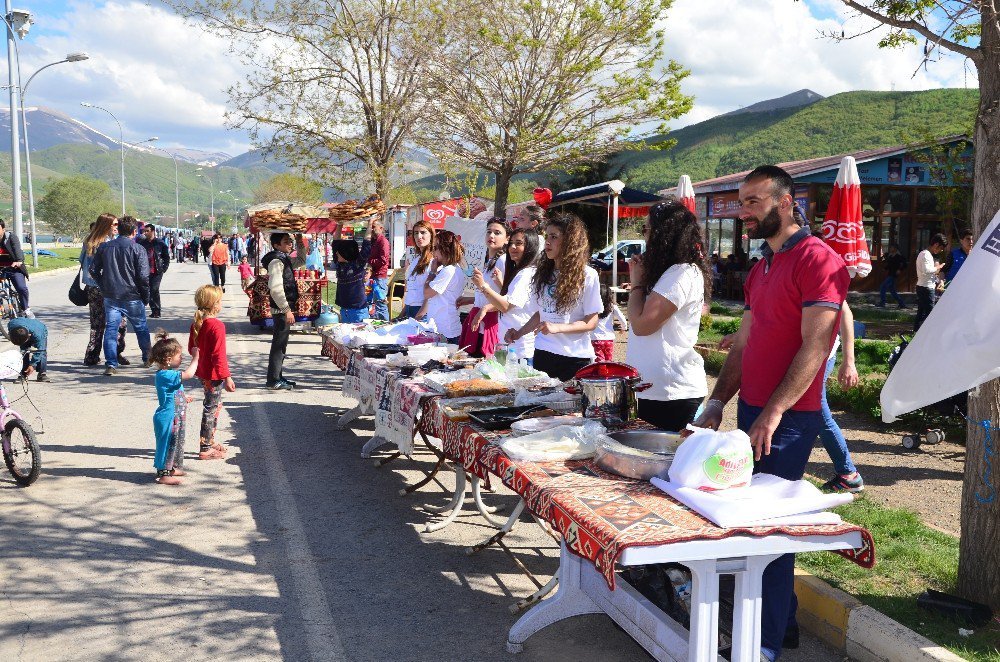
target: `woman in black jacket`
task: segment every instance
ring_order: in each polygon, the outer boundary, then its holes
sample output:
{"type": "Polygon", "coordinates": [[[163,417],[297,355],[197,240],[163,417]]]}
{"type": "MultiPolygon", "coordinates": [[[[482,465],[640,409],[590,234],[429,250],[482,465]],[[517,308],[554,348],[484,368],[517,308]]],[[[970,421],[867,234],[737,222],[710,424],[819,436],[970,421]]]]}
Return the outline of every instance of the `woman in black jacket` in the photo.
{"type": "Polygon", "coordinates": [[[6,231],[5,222],[0,218],[0,229],[3,233],[0,243],[0,266],[11,267],[5,271],[9,275],[18,294],[23,312],[25,317],[34,318],[29,306],[28,273],[20,240],[14,233],[6,231]]]}

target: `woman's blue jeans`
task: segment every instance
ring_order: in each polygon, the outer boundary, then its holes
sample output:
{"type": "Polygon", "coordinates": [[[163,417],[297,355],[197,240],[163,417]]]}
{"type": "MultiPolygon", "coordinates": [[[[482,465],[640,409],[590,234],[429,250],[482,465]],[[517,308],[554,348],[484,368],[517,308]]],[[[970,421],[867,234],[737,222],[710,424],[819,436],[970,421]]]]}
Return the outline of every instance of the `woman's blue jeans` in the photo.
{"type": "Polygon", "coordinates": [[[855,472],[856,468],[852,461],[843,432],[833,418],[827,399],[827,381],[833,370],[836,359],[836,353],[828,359],[824,373],[823,386],[821,398],[821,409],[824,425],[819,435],[823,445],[829,455],[838,475],[847,475],[855,472]]]}

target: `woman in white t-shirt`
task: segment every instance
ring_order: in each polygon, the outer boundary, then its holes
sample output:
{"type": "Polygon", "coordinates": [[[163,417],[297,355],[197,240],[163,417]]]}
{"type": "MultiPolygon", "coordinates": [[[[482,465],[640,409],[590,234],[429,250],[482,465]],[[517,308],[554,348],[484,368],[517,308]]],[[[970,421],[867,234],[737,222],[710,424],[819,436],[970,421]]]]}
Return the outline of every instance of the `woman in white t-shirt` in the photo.
{"type": "Polygon", "coordinates": [[[526,310],[532,315],[520,329],[510,329],[505,335],[506,342],[513,343],[528,334],[536,332],[535,341],[534,367],[554,377],[564,381],[571,379],[579,369],[592,362],[595,356],[589,333],[596,327],[599,314],[603,311],[598,273],[587,265],[590,249],[585,227],[579,218],[568,213],[551,218],[546,224],[544,249],[531,282],[531,296],[526,310]]]}
{"type": "Polygon", "coordinates": [[[424,288],[424,302],[415,315],[416,319],[422,319],[425,314],[435,322],[438,333],[442,334],[450,343],[457,343],[461,332],[461,323],[457,307],[458,300],[464,290],[466,277],[459,265],[464,257],[464,248],[454,233],[446,230],[436,232],[433,254],[434,258],[424,288]]]}
{"type": "MultiPolygon", "coordinates": [[[[511,234],[507,250],[507,262],[499,292],[494,288],[487,276],[475,268],[472,279],[475,285],[494,309],[500,311],[498,334],[500,338],[504,338],[508,330],[521,328],[532,316],[525,310],[531,297],[531,281],[535,272],[534,264],[539,251],[539,239],[536,231],[532,229],[515,229],[511,234]]],[[[509,346],[509,351],[515,352],[517,359],[527,359],[530,365],[534,355],[534,335],[527,334],[509,346]]]]}
{"type": "MultiPolygon", "coordinates": [[[[491,357],[499,340],[498,331],[499,318],[496,310],[481,291],[477,290],[472,301],[473,306],[466,317],[459,342],[463,346],[468,346],[470,355],[476,357],[491,357]]],[[[509,238],[510,230],[505,219],[494,217],[487,223],[485,240],[486,252],[481,270],[496,283],[502,283],[506,260],[505,253],[509,238]]],[[[469,302],[460,300],[459,305],[469,302]]]]}
{"type": "Polygon", "coordinates": [[[628,313],[630,328],[626,359],[652,387],[638,394],[638,413],[640,418],[664,430],[678,431],[691,421],[707,392],[707,382],[702,357],[693,349],[697,340],[705,296],[711,285],[709,268],[704,255],[701,229],[695,216],[679,202],[666,202],[652,206],[644,231],[646,251],[630,259],[631,290],[629,294],[628,313]]]}
{"type": "Polygon", "coordinates": [[[414,317],[424,303],[424,286],[427,280],[433,255],[435,230],[427,221],[420,220],[412,227],[411,234],[416,253],[415,257],[406,267],[406,276],[403,309],[403,317],[414,317]]]}

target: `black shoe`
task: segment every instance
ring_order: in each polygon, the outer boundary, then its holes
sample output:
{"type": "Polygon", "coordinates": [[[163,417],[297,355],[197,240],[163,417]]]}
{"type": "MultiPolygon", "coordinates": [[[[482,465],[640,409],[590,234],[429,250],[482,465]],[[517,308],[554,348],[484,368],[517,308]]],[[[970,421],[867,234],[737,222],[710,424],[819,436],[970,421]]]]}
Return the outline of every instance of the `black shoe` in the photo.
{"type": "Polygon", "coordinates": [[[39,382],[51,382],[51,380],[47,375],[47,373],[43,372],[38,372],[37,375],[36,380],[39,382]]]}
{"type": "Polygon", "coordinates": [[[297,386],[297,382],[281,377],[280,381],[284,382],[292,386],[292,387],[296,387],[297,386]]]}
{"type": "Polygon", "coordinates": [[[157,312],[158,313],[152,313],[148,316],[151,318],[160,318],[161,316],[161,314],[157,312]]]}
{"type": "Polygon", "coordinates": [[[265,388],[269,390],[275,391],[284,390],[293,390],[293,385],[288,382],[284,380],[280,380],[273,383],[265,384],[265,388]]]}
{"type": "Polygon", "coordinates": [[[128,359],[123,356],[119,355],[118,358],[118,362],[119,366],[127,366],[131,364],[131,363],[128,359]]]}

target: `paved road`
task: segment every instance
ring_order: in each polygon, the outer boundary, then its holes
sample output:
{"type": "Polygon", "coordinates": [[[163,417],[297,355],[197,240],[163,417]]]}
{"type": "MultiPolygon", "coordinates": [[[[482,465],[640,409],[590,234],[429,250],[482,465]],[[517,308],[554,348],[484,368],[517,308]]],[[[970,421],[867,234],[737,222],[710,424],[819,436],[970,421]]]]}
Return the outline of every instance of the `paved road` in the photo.
{"type": "MultiPolygon", "coordinates": [[[[535,589],[500,550],[466,558],[463,548],[491,534],[478,516],[469,515],[437,534],[419,533],[428,517],[418,506],[446,502],[439,487],[403,499],[395,495],[428,459],[402,460],[378,471],[357,450],[372,433],[373,421],[362,418],[351,431],[335,432],[332,423],[349,402],[339,395],[341,377],[320,354],[317,336],[293,335],[285,373],[301,385],[294,393],[273,394],[262,389],[269,338],[246,323],[244,294],[232,286],[224,301],[231,363],[239,390],[227,396],[219,438],[232,448],[226,462],[188,461],[189,479],[178,489],[152,483],[152,413],[156,405],[151,372],[138,367],[139,355],[132,335],[125,353],[134,363],[112,379],[81,364],[87,335],[86,309],[73,307],[65,298],[72,273],[32,279],[33,310],[50,326],[50,384],[31,383],[29,394],[40,415],[25,398],[14,405],[43,433],[43,476],[29,489],[16,488],[6,473],[0,475],[0,606],[0,660],[131,660],[181,658],[193,660],[581,660],[606,661],[647,659],[643,650],[604,616],[584,616],[552,626],[530,639],[520,657],[504,652],[505,634],[515,619],[507,606],[535,589]]],[[[164,319],[157,321],[186,345],[194,289],[209,278],[204,264],[173,265],[163,281],[164,319]]],[[[557,567],[557,546],[536,527],[525,521],[506,539],[528,567],[546,579],[557,567]]],[[[827,662],[841,658],[811,639],[782,659],[827,662]]],[[[188,451],[195,451],[201,394],[189,415],[188,451]]],[[[492,502],[510,507],[514,498],[500,493],[492,502]]]]}

